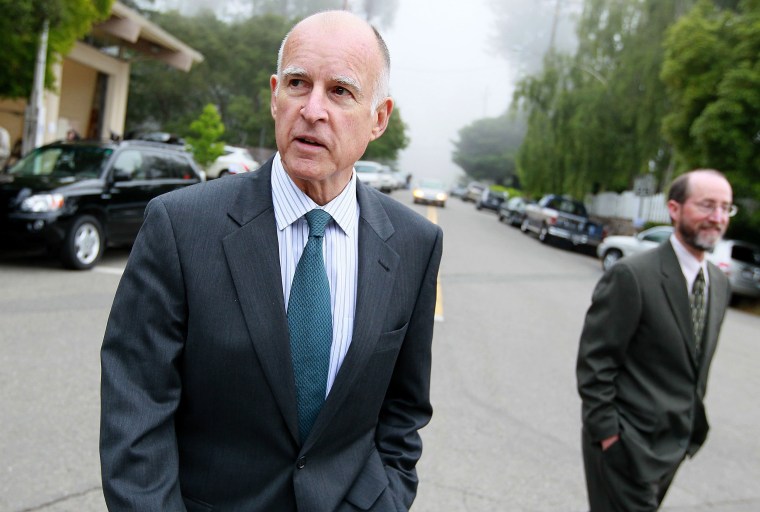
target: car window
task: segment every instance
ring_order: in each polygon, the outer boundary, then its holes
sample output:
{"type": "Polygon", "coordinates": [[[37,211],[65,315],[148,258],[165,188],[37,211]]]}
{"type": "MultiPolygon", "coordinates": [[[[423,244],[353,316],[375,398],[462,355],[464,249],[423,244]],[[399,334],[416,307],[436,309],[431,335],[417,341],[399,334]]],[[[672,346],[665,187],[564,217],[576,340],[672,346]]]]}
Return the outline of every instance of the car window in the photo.
{"type": "Polygon", "coordinates": [[[758,250],[748,246],[738,245],[734,245],[732,248],[731,258],[740,262],[755,265],[760,265],[760,250],[758,250]]]}
{"type": "Polygon", "coordinates": [[[641,240],[656,242],[657,243],[662,243],[668,239],[671,235],[670,231],[664,230],[659,230],[646,234],[641,240]]]}
{"type": "Polygon", "coordinates": [[[144,161],[143,165],[147,170],[147,178],[153,180],[180,179],[186,180],[195,178],[193,170],[186,158],[179,154],[167,153],[158,154],[160,153],[144,152],[143,157],[144,161]]]}
{"type": "Polygon", "coordinates": [[[47,146],[35,150],[23,158],[7,172],[19,176],[49,176],[81,178],[97,178],[100,174],[104,162],[111,153],[113,149],[94,146],[47,146]]]}
{"type": "Polygon", "coordinates": [[[119,153],[116,158],[114,165],[114,171],[124,175],[129,176],[134,180],[142,180],[146,179],[145,168],[143,164],[143,157],[141,152],[137,150],[128,149],[119,153]]]}

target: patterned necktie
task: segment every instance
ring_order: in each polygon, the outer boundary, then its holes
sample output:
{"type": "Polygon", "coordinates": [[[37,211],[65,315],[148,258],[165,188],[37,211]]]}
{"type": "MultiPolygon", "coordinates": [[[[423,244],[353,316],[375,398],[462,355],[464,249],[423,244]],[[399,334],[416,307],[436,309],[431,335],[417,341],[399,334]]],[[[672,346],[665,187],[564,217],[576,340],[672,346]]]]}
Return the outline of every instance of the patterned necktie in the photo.
{"type": "Polygon", "coordinates": [[[305,439],[312,427],[325,399],[332,331],[331,305],[329,284],[322,255],[322,242],[326,224],[332,219],[328,212],[320,209],[315,209],[305,214],[309,227],[309,238],[297,265],[291,287],[287,313],[290,341],[297,397],[299,432],[301,440],[305,439]]]}
{"type": "Polygon", "coordinates": [[[692,323],[695,339],[696,347],[696,351],[699,356],[705,324],[705,280],[703,270],[700,269],[693,284],[692,291],[689,297],[690,303],[692,323]]]}

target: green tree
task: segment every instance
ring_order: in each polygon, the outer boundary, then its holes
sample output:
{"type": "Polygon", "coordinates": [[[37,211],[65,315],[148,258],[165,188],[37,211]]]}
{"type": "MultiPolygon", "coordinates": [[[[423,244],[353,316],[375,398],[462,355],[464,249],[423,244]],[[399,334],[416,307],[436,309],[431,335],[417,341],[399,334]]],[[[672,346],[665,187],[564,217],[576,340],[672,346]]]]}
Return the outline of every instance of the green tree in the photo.
{"type": "Polygon", "coordinates": [[[409,142],[409,138],[407,135],[407,127],[401,117],[400,111],[396,105],[389,121],[388,126],[384,134],[379,138],[369,144],[362,158],[361,159],[385,162],[396,162],[399,152],[408,146],[409,142]]]}
{"type": "Polygon", "coordinates": [[[223,134],[225,129],[217,109],[213,104],[208,104],[204,108],[200,116],[190,124],[190,131],[191,135],[187,137],[187,142],[191,146],[193,155],[195,159],[202,167],[206,167],[224,152],[224,143],[220,142],[220,138],[223,134]]]}
{"type": "Polygon", "coordinates": [[[760,134],[760,17],[760,0],[743,0],[724,9],[702,0],[670,30],[665,45],[665,60],[662,73],[672,103],[671,110],[665,118],[663,127],[665,135],[675,148],[679,171],[697,167],[712,167],[724,172],[733,186],[735,197],[746,207],[732,223],[732,236],[740,235],[760,242],[760,134]]]}
{"type": "Polygon", "coordinates": [[[54,63],[62,56],[67,54],[77,40],[89,32],[93,24],[108,17],[113,0],[0,0],[0,49],[0,70],[0,97],[15,98],[30,96],[33,82],[35,64],[40,35],[44,22],[48,20],[49,26],[47,64],[45,84],[48,88],[53,85],[51,69],[54,63]]]}
{"type": "Polygon", "coordinates": [[[503,115],[498,117],[481,119],[459,130],[459,140],[454,142],[453,161],[462,168],[469,177],[476,180],[488,180],[503,185],[513,185],[516,175],[515,155],[523,140],[524,130],[523,124],[511,116],[503,115]]]}

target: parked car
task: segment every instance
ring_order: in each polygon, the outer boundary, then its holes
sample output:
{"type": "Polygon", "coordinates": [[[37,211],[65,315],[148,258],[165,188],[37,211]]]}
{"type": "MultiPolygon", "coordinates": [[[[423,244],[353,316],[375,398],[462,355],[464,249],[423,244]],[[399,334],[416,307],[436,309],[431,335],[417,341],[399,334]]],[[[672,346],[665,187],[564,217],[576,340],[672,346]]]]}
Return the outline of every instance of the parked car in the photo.
{"type": "Polygon", "coordinates": [[[383,177],[384,167],[382,164],[376,162],[360,160],[355,163],[354,168],[358,179],[365,184],[379,190],[383,188],[387,182],[385,177],[383,177]]]}
{"type": "Polygon", "coordinates": [[[555,238],[566,240],[576,246],[597,247],[605,235],[603,226],[590,220],[584,204],[567,196],[550,194],[543,197],[538,203],[526,205],[525,216],[520,228],[524,232],[531,231],[537,233],[540,241],[546,244],[555,238]]]}
{"type": "Polygon", "coordinates": [[[520,226],[524,220],[525,214],[525,208],[528,203],[524,198],[517,196],[504,201],[500,206],[498,212],[498,219],[500,222],[506,220],[512,226],[520,226]]]}
{"type": "Polygon", "coordinates": [[[379,171],[379,190],[385,193],[389,193],[399,188],[398,183],[396,177],[390,167],[382,165],[379,171]]]}
{"type": "Polygon", "coordinates": [[[721,240],[710,254],[708,253],[707,258],[721,269],[726,274],[730,281],[732,294],[752,298],[760,298],[760,247],[746,242],[735,240],[721,240]]]}
{"type": "Polygon", "coordinates": [[[487,209],[497,213],[502,203],[506,200],[506,196],[502,192],[498,192],[487,189],[485,189],[480,198],[476,202],[475,206],[477,210],[487,209]]]}
{"type": "Polygon", "coordinates": [[[471,182],[467,187],[465,193],[461,197],[462,200],[466,202],[468,201],[474,203],[478,201],[482,195],[484,190],[487,188],[484,184],[476,182],[471,182]]]}
{"type": "Polygon", "coordinates": [[[207,178],[212,179],[230,175],[253,171],[257,169],[260,165],[252,156],[246,148],[225,145],[224,148],[224,153],[217,158],[205,171],[207,178]]]}
{"type": "Polygon", "coordinates": [[[434,179],[426,179],[419,182],[413,189],[413,202],[416,204],[433,204],[444,208],[448,195],[442,182],[434,179]]]}
{"type": "Polygon", "coordinates": [[[75,269],[92,268],[100,259],[106,246],[133,242],[142,223],[144,210],[150,199],[166,192],[202,181],[202,172],[189,154],[177,145],[140,141],[108,142],[83,141],[79,142],[58,142],[35,149],[0,176],[0,239],[6,243],[41,244],[59,256],[66,266],[75,269]]]}
{"type": "Polygon", "coordinates": [[[597,247],[597,254],[600,259],[602,264],[602,268],[606,271],[620,259],[626,257],[642,252],[655,247],[668,240],[674,230],[672,226],[663,225],[650,228],[639,233],[634,236],[627,236],[619,235],[606,237],[597,247]]]}

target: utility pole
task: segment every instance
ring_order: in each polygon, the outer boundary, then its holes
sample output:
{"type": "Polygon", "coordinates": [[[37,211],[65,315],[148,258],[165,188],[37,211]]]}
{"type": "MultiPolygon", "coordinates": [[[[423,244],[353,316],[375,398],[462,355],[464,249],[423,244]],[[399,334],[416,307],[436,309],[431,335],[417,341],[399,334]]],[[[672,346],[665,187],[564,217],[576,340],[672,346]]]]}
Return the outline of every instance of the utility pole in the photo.
{"type": "Polygon", "coordinates": [[[550,41],[548,50],[549,54],[554,52],[555,40],[556,32],[560,13],[561,9],[561,0],[556,0],[555,9],[552,23],[552,27],[550,35],[550,41]]]}
{"type": "Polygon", "coordinates": [[[44,136],[45,123],[44,94],[44,83],[46,67],[46,59],[48,43],[49,20],[44,20],[36,60],[33,86],[30,101],[26,108],[24,133],[22,145],[22,154],[24,155],[36,147],[42,144],[44,136]]]}

